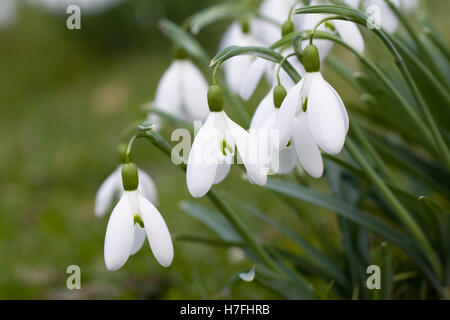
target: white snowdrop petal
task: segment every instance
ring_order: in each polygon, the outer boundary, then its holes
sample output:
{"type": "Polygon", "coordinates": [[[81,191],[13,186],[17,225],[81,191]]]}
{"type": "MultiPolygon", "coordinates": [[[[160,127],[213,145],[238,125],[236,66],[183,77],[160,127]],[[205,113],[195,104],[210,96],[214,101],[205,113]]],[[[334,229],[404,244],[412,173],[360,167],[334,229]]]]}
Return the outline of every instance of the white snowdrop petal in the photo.
{"type": "Polygon", "coordinates": [[[139,185],[138,190],[149,200],[156,205],[158,202],[158,195],[157,191],[156,186],[152,178],[144,171],[140,169],[138,169],[139,181],[139,185]]]}
{"type": "Polygon", "coordinates": [[[121,188],[121,174],[120,167],[118,168],[106,178],[99,188],[96,195],[95,200],[94,210],[95,216],[100,217],[104,216],[107,212],[111,205],[115,195],[121,188]]]}
{"type": "Polygon", "coordinates": [[[139,224],[135,224],[134,229],[134,236],[133,247],[131,251],[130,255],[133,255],[137,253],[141,248],[145,242],[146,237],[146,233],[145,229],[139,226],[139,224]]]}
{"type": "Polygon", "coordinates": [[[364,41],[360,32],[355,23],[347,21],[338,20],[334,20],[333,23],[338,31],[339,35],[343,40],[345,42],[358,51],[358,52],[363,53],[364,51],[364,41]]]}
{"type": "Polygon", "coordinates": [[[273,99],[273,87],[266,96],[265,96],[256,109],[251,121],[250,128],[250,130],[257,130],[261,128],[263,124],[274,110],[275,109],[273,99]]]}
{"type": "Polygon", "coordinates": [[[112,271],[117,270],[123,266],[127,261],[133,247],[134,235],[133,216],[129,202],[128,196],[128,192],[124,192],[120,200],[114,209],[109,219],[106,231],[104,247],[104,256],[106,267],[112,271]]]}
{"type": "Polygon", "coordinates": [[[295,167],[298,161],[297,156],[296,150],[294,146],[290,146],[283,149],[279,152],[279,168],[277,173],[280,174],[286,174],[292,171],[295,167]]]}
{"type": "Polygon", "coordinates": [[[322,150],[329,154],[338,154],[344,146],[346,134],[346,120],[343,111],[342,101],[336,97],[335,93],[328,84],[319,72],[313,74],[314,76],[308,95],[308,100],[307,109],[309,126],[315,142],[322,150]]]}
{"type": "Polygon", "coordinates": [[[293,143],[295,147],[299,161],[305,171],[310,175],[315,178],[320,178],[323,173],[323,163],[320,151],[315,142],[312,136],[309,128],[309,124],[307,118],[307,113],[302,112],[294,119],[293,124],[293,143]]]}
{"type": "Polygon", "coordinates": [[[246,101],[252,96],[264,73],[269,66],[269,62],[267,60],[260,58],[256,58],[251,64],[248,71],[244,75],[240,83],[239,88],[239,94],[242,99],[246,101]]]}
{"type": "Polygon", "coordinates": [[[141,194],[139,197],[139,202],[141,210],[141,216],[144,223],[146,233],[152,251],[156,259],[162,266],[167,267],[172,263],[174,253],[172,241],[169,231],[164,220],[158,210],[146,199],[141,194]]]}
{"type": "Polygon", "coordinates": [[[188,189],[192,196],[198,198],[204,196],[211,188],[215,180],[217,167],[219,156],[219,142],[217,138],[217,131],[215,127],[216,116],[216,112],[211,112],[202,128],[199,131],[195,138],[190,152],[187,166],[186,177],[188,189]]]}
{"type": "Polygon", "coordinates": [[[181,88],[180,89],[182,66],[181,61],[175,60],[164,73],[157,87],[156,94],[153,104],[156,108],[160,109],[170,114],[180,117],[182,103],[181,88]]]}
{"type": "Polygon", "coordinates": [[[244,281],[249,282],[253,281],[255,277],[255,266],[254,266],[247,272],[243,272],[239,273],[239,277],[244,281]]]}
{"type": "Polygon", "coordinates": [[[291,138],[292,121],[295,115],[301,106],[301,94],[304,78],[298,83],[289,91],[280,108],[276,120],[275,118],[274,128],[279,130],[279,150],[283,149],[288,143],[291,138]]]}
{"type": "Polygon", "coordinates": [[[207,95],[208,85],[203,75],[191,61],[187,60],[182,60],[182,74],[183,80],[181,85],[183,101],[189,120],[205,120],[209,114],[209,110],[207,100],[207,95]]]}
{"type": "Polygon", "coordinates": [[[238,152],[243,163],[246,168],[247,174],[249,178],[249,181],[259,185],[265,185],[267,181],[266,171],[263,164],[260,161],[257,148],[257,142],[256,138],[230,119],[223,111],[222,116],[224,117],[229,129],[231,135],[236,146],[238,152]]]}
{"type": "Polygon", "coordinates": [[[223,164],[218,164],[217,167],[216,174],[214,180],[214,184],[217,184],[224,180],[230,171],[231,165],[230,163],[221,163],[223,164]]]}

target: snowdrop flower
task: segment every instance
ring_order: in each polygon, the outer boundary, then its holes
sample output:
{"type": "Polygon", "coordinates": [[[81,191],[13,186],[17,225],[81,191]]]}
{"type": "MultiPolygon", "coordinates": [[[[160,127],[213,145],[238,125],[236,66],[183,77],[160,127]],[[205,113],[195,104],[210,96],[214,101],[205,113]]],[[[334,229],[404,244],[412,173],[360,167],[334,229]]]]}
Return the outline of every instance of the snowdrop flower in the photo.
{"type": "MultiPolygon", "coordinates": [[[[365,0],[365,6],[366,10],[374,7],[379,9],[379,14],[378,19],[380,19],[379,23],[383,29],[390,33],[394,33],[398,27],[399,23],[397,16],[395,14],[384,0],[365,0]]],[[[406,13],[410,13],[416,9],[418,5],[418,0],[391,0],[394,5],[399,8],[404,10],[406,13]]],[[[375,13],[374,11],[370,11],[371,15],[375,13]]]]}
{"type": "Polygon", "coordinates": [[[186,59],[186,55],[180,48],[176,54],[177,58],[165,72],[162,77],[157,87],[155,100],[153,102],[153,106],[172,115],[189,121],[204,120],[208,114],[207,100],[206,97],[208,86],[206,81],[202,74],[199,70],[190,60],[186,59]]]}
{"type": "Polygon", "coordinates": [[[313,176],[320,176],[323,170],[320,153],[317,147],[329,154],[337,154],[342,150],[349,127],[348,114],[342,101],[338,94],[324,78],[320,72],[320,61],[318,49],[312,44],[306,47],[304,51],[304,65],[307,73],[303,79],[293,88],[289,92],[281,106],[275,125],[280,131],[280,147],[286,146],[291,138],[298,153],[299,160],[306,171],[313,176]]]}
{"type": "Polygon", "coordinates": [[[198,198],[203,196],[209,191],[213,184],[221,182],[228,174],[234,158],[235,147],[246,168],[248,177],[250,182],[260,185],[264,185],[267,178],[262,169],[258,161],[257,156],[256,144],[253,137],[245,130],[229,118],[223,109],[223,93],[221,87],[217,85],[212,85],[208,91],[208,101],[211,112],[195,138],[189,155],[187,167],[186,177],[188,189],[192,196],[198,198]]]}
{"type": "MultiPolygon", "coordinates": [[[[220,43],[219,48],[221,50],[232,45],[239,46],[261,46],[264,44],[255,35],[250,32],[250,29],[256,29],[257,25],[253,19],[249,21],[245,21],[241,23],[237,22],[232,23],[230,27],[226,31],[220,43]]],[[[240,84],[246,73],[247,73],[255,58],[250,56],[238,56],[226,61],[222,64],[224,69],[226,82],[229,88],[235,93],[239,93],[240,84]]]]}
{"type": "Polygon", "coordinates": [[[276,85],[260,103],[257,108],[252,119],[250,127],[250,133],[258,137],[258,142],[266,144],[264,147],[259,145],[261,151],[266,153],[269,160],[266,164],[266,168],[267,174],[285,174],[291,172],[296,165],[297,161],[296,151],[292,143],[289,143],[280,149],[277,132],[279,128],[275,127],[280,106],[286,95],[286,89],[280,85],[276,85]]]}
{"type": "MultiPolygon", "coordinates": [[[[332,20],[321,24],[317,30],[332,33],[337,33],[341,37],[343,41],[347,43],[359,52],[363,54],[364,48],[364,42],[361,33],[355,24],[349,21],[337,20],[332,20]]],[[[322,14],[306,14],[303,21],[302,30],[312,30],[318,22],[330,15],[322,14]]],[[[321,39],[316,39],[315,43],[319,50],[320,56],[322,60],[327,56],[333,45],[332,41],[321,39]]],[[[317,0],[313,0],[310,5],[317,5],[322,4],[317,0]]],[[[302,45],[303,50],[308,44],[308,40],[303,40],[302,45]]]]}
{"type": "Polygon", "coordinates": [[[138,171],[135,165],[131,163],[126,163],[122,169],[122,176],[124,192],[112,213],[107,226],[104,247],[104,257],[106,266],[109,270],[114,271],[119,269],[125,264],[129,257],[139,251],[147,237],[152,251],[155,258],[162,266],[167,267],[171,264],[174,255],[172,242],[170,234],[164,220],[159,212],[150,201],[145,198],[137,189],[139,184],[138,171]]]}

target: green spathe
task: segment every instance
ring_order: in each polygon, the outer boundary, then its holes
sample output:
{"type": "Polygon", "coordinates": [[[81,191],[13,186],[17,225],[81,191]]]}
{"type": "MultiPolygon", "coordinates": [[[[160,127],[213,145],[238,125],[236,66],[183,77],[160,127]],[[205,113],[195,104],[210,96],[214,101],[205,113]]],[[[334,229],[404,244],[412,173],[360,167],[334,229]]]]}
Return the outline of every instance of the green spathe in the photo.
{"type": "Polygon", "coordinates": [[[319,52],[317,48],[314,44],[308,44],[303,51],[303,62],[306,72],[311,73],[320,71],[320,59],[319,52]]]}
{"type": "Polygon", "coordinates": [[[287,92],[285,88],[281,85],[279,84],[274,88],[273,97],[275,108],[279,109],[285,98],[287,94],[287,92]]]}
{"type": "Polygon", "coordinates": [[[282,28],[282,37],[286,36],[288,34],[293,32],[294,30],[294,25],[293,23],[290,19],[283,23],[282,28]]]}
{"type": "Polygon", "coordinates": [[[137,190],[139,178],[138,180],[138,171],[136,166],[132,163],[127,163],[123,165],[122,170],[122,175],[123,187],[125,191],[132,191],[137,190]]]}
{"type": "Polygon", "coordinates": [[[208,91],[207,95],[209,108],[211,112],[219,112],[223,110],[224,99],[223,96],[223,92],[222,88],[218,85],[211,85],[208,90],[208,91]]]}
{"type": "Polygon", "coordinates": [[[118,147],[119,157],[120,163],[126,163],[127,148],[127,144],[123,143],[120,143],[118,147]]]}

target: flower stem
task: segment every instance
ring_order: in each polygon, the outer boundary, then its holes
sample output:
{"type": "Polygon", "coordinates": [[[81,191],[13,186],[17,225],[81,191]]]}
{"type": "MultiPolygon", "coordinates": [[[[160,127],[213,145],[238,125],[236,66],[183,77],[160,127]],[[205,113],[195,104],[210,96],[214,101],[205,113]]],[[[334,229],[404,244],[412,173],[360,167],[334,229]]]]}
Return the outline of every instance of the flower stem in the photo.
{"type": "Polygon", "coordinates": [[[393,4],[391,0],[385,0],[385,1],[403,25],[410,36],[414,41],[419,49],[425,57],[428,64],[432,69],[434,74],[436,74],[441,82],[444,83],[446,82],[444,77],[441,72],[441,69],[435,63],[433,58],[421,39],[420,40],[416,32],[413,29],[413,28],[404,15],[400,11],[398,7],[393,4]]]}
{"type": "Polygon", "coordinates": [[[403,223],[417,240],[432,266],[438,278],[442,279],[443,272],[441,263],[439,259],[422,230],[406,209],[386,185],[369,164],[365,158],[353,142],[351,138],[347,138],[346,144],[346,148],[351,155],[361,168],[366,174],[368,179],[372,182],[391,205],[403,223]]]}

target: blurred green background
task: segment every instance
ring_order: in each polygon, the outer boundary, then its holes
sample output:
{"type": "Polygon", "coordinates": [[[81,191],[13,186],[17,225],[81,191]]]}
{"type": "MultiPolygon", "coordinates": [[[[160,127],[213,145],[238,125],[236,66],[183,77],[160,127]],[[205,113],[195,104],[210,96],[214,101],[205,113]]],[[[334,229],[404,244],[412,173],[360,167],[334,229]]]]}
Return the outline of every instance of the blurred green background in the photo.
{"type": "MultiPolygon", "coordinates": [[[[34,299],[111,298],[163,299],[234,298],[278,298],[255,284],[236,280],[237,272],[248,269],[253,265],[237,250],[175,241],[175,260],[169,269],[161,268],[152,256],[148,244],[117,272],[107,272],[103,259],[103,242],[108,218],[96,219],[93,213],[94,197],[100,182],[116,168],[118,161],[116,149],[123,129],[132,122],[145,116],[142,105],[153,99],[158,80],[171,61],[173,48],[157,29],[157,21],[163,16],[178,23],[213,2],[208,0],[162,0],[156,1],[130,0],[94,15],[82,14],[82,29],[71,31],[66,28],[66,15],[53,13],[21,2],[15,25],[0,30],[0,204],[0,299],[30,298],[34,299]],[[66,285],[66,267],[73,264],[80,265],[82,290],[67,290],[66,285]]],[[[178,208],[181,200],[191,198],[187,193],[184,174],[146,141],[138,141],[136,162],[152,176],[158,188],[160,202],[159,209],[174,237],[181,234],[213,235],[210,231],[178,208]]],[[[241,182],[240,171],[236,168],[218,189],[226,197],[227,193],[241,194],[245,191],[246,199],[272,215],[279,217],[314,242],[317,232],[305,228],[293,214],[284,214],[290,209],[278,198],[264,190],[241,182]]],[[[318,212],[305,205],[304,214],[313,214],[321,227],[320,231],[330,237],[330,246],[338,246],[334,215],[318,212]]],[[[227,21],[222,21],[202,32],[199,38],[213,56],[227,21]]],[[[284,241],[268,226],[252,224],[256,236],[263,241],[284,241]]],[[[443,31],[449,28],[445,11],[434,8],[443,2],[430,0],[443,31]]],[[[337,84],[345,100],[357,97],[349,87],[337,84]]],[[[250,111],[256,107],[256,98],[249,106],[250,111]]],[[[170,138],[169,129],[162,135],[170,138]]]]}

